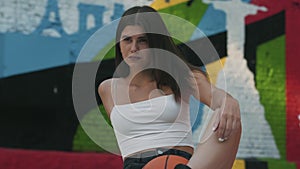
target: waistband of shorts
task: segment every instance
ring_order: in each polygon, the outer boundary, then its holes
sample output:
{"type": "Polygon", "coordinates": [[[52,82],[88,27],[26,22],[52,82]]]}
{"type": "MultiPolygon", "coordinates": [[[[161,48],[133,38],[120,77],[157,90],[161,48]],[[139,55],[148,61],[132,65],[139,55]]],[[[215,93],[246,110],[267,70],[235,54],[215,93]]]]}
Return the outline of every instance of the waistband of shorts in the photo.
{"type": "Polygon", "coordinates": [[[177,155],[186,158],[188,161],[191,157],[193,155],[189,153],[181,150],[175,149],[158,148],[147,151],[138,153],[137,153],[131,156],[126,157],[125,160],[126,161],[128,159],[136,159],[135,161],[139,159],[139,160],[144,161],[149,161],[154,158],[159,156],[166,155],[177,155]]]}

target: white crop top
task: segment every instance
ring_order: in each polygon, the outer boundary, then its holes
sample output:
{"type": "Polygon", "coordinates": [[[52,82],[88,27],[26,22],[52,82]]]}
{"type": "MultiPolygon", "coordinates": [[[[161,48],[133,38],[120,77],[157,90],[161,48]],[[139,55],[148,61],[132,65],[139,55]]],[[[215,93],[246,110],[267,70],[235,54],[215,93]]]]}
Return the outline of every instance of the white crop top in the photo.
{"type": "Polygon", "coordinates": [[[166,95],[134,103],[114,106],[111,112],[110,117],[121,153],[123,158],[131,154],[144,150],[153,148],[173,146],[188,146],[193,147],[189,111],[189,106],[184,103],[180,104],[175,101],[174,95],[166,95]]]}

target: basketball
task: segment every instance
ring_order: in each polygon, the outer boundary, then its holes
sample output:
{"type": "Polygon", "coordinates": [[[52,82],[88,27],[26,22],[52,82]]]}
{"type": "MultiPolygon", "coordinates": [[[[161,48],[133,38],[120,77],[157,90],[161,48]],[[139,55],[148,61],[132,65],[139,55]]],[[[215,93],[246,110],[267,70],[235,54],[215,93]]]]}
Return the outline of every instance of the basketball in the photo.
{"type": "Polygon", "coordinates": [[[185,158],[180,156],[174,155],[162,155],[164,156],[160,156],[156,158],[155,158],[146,164],[143,168],[144,169],[174,169],[176,165],[181,164],[187,164],[188,162],[189,161],[185,158]]]}

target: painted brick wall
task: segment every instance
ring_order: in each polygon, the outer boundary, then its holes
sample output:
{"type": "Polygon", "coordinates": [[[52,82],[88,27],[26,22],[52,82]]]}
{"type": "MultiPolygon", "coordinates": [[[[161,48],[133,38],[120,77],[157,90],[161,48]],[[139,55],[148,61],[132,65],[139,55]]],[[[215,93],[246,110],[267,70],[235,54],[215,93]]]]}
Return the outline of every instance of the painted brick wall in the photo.
{"type": "MultiPolygon", "coordinates": [[[[123,10],[135,5],[152,5],[164,12],[174,14],[190,21],[210,36],[226,32],[226,24],[225,13],[217,10],[210,4],[194,1],[191,7],[186,7],[186,1],[175,0],[168,2],[161,0],[140,0],[133,3],[129,0],[124,1],[120,0],[105,1],[93,0],[13,0],[9,1],[1,0],[0,5],[0,44],[4,50],[0,52],[0,78],[47,69],[74,63],[83,44],[95,30],[119,17],[123,10]],[[52,51],[64,51],[59,54],[47,52],[56,56],[52,61],[44,58],[37,53],[29,59],[22,60],[14,48],[20,44],[18,50],[28,52],[23,45],[27,43],[30,49],[39,48],[46,52],[43,48],[48,45],[53,47],[52,51]],[[24,69],[10,61],[21,60],[22,65],[27,65],[24,69]],[[20,37],[29,39],[21,44],[20,37]],[[61,49],[53,44],[63,44],[61,49]],[[10,68],[14,71],[7,72],[10,68]],[[99,10],[98,14],[93,12],[99,10]]],[[[227,72],[231,74],[227,78],[228,84],[232,84],[228,91],[239,98],[244,115],[243,121],[249,127],[245,127],[245,132],[238,156],[240,159],[253,158],[268,162],[268,167],[273,169],[286,168],[293,169],[299,167],[299,126],[300,112],[297,103],[300,97],[298,91],[299,73],[297,65],[299,59],[297,51],[298,47],[292,44],[297,44],[299,38],[297,33],[298,29],[295,25],[299,19],[298,1],[280,1],[283,5],[278,5],[270,0],[243,1],[243,2],[268,7],[267,14],[259,13],[244,24],[263,22],[265,18],[269,19],[279,12],[286,11],[286,33],[257,43],[253,53],[255,53],[255,59],[246,58],[240,62],[235,62],[224,55],[224,65],[230,62],[233,69],[227,72]],[[261,129],[267,128],[263,131],[251,131],[251,125],[261,129]],[[249,70],[247,62],[255,66],[255,75],[253,70],[249,70]],[[257,110],[262,114],[250,115],[257,110]],[[254,119],[259,116],[258,121],[254,119]],[[236,71],[238,67],[240,72],[236,71]]],[[[107,133],[97,123],[98,112],[96,108],[87,112],[82,121],[89,127],[95,138],[89,138],[83,126],[79,126],[74,136],[73,151],[92,151],[103,152],[104,150],[95,143],[95,139],[100,138],[100,142],[104,140],[107,149],[115,146],[113,138],[107,139],[107,133]]],[[[215,83],[218,83],[218,72],[222,69],[210,65],[209,71],[215,71],[215,83]]],[[[189,31],[187,39],[194,39],[198,38],[189,31]]],[[[261,39],[255,33],[248,38],[261,39]]],[[[271,28],[268,34],[277,34],[271,28]]],[[[227,43],[223,40],[218,43],[227,43]]],[[[253,44],[245,44],[246,47],[253,44]]],[[[45,55],[48,59],[51,56],[45,55]]]]}

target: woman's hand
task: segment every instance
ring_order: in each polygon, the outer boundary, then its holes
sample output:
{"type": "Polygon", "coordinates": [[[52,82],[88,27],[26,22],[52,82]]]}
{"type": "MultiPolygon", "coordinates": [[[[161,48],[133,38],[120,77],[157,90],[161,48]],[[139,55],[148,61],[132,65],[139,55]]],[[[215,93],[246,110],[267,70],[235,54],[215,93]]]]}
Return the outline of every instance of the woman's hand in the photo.
{"type": "Polygon", "coordinates": [[[192,73],[191,84],[195,92],[193,92],[194,97],[200,100],[200,101],[208,106],[218,114],[213,124],[213,131],[216,132],[220,142],[222,142],[230,138],[231,133],[235,131],[240,131],[241,126],[240,109],[238,101],[230,95],[223,90],[216,87],[208,81],[207,77],[202,73],[198,71],[193,71],[192,73]]]}
{"type": "Polygon", "coordinates": [[[228,94],[227,93],[225,99],[224,97],[224,102],[221,107],[216,109],[214,113],[218,113],[217,117],[215,120],[213,127],[213,131],[217,133],[218,139],[218,141],[222,142],[228,140],[226,139],[230,139],[230,136],[232,132],[237,131],[241,128],[240,110],[238,101],[228,94]]]}

